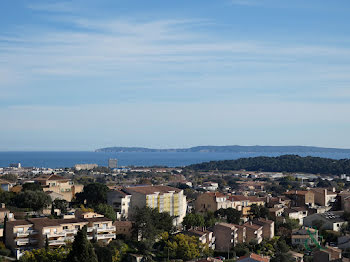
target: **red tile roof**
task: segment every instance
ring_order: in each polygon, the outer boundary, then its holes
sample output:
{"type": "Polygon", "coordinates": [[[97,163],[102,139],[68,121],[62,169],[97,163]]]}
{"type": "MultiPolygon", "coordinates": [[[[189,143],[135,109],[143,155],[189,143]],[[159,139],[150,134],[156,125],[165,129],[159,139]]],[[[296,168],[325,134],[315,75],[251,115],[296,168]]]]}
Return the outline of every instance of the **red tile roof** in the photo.
{"type": "Polygon", "coordinates": [[[248,256],[244,256],[239,258],[237,261],[245,261],[245,260],[249,261],[249,258],[254,261],[267,262],[271,261],[270,260],[269,257],[263,257],[254,253],[252,253],[248,256]]]}

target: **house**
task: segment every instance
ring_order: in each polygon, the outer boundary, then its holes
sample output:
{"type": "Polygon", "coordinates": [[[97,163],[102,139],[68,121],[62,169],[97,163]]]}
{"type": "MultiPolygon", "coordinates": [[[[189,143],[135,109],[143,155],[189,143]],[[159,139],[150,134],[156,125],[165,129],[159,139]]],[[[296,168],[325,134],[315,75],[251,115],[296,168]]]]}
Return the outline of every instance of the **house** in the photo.
{"type": "Polygon", "coordinates": [[[311,191],[293,190],[292,190],[284,193],[284,195],[290,199],[291,199],[291,206],[301,207],[306,206],[313,206],[314,204],[314,193],[311,191]]]}
{"type": "Polygon", "coordinates": [[[323,249],[317,251],[313,253],[313,261],[316,262],[324,262],[337,261],[341,261],[342,256],[342,252],[339,248],[331,247],[325,247],[327,248],[323,249]]]}
{"type": "Polygon", "coordinates": [[[335,202],[337,197],[337,193],[335,192],[335,188],[332,188],[332,190],[324,189],[326,188],[314,188],[310,190],[314,193],[314,200],[315,204],[322,206],[329,206],[335,202]]]}
{"type": "Polygon", "coordinates": [[[280,207],[275,207],[267,209],[269,210],[269,215],[275,218],[277,217],[281,217],[284,211],[284,208],[280,207]]]}
{"type": "Polygon", "coordinates": [[[244,224],[244,225],[246,229],[246,242],[250,243],[248,242],[254,241],[259,244],[260,243],[262,242],[263,238],[263,227],[259,225],[255,224],[251,223],[253,222],[248,222],[244,224]]]}
{"type": "Polygon", "coordinates": [[[296,219],[298,220],[300,225],[303,225],[303,220],[306,216],[307,218],[308,213],[307,209],[303,207],[294,207],[286,209],[285,208],[284,213],[291,219],[296,219]]]}
{"type": "Polygon", "coordinates": [[[12,213],[6,208],[4,203],[1,204],[0,213],[0,224],[3,224],[4,222],[5,217],[7,216],[8,221],[10,221],[14,220],[14,216],[13,213],[12,213]]]}
{"type": "Polygon", "coordinates": [[[254,253],[252,253],[247,256],[240,257],[237,261],[242,262],[268,262],[270,261],[270,257],[266,256],[259,255],[254,253]]]}
{"type": "Polygon", "coordinates": [[[15,184],[8,181],[0,179],[0,185],[2,190],[5,191],[10,191],[11,189],[14,185],[15,184]]]}
{"type": "Polygon", "coordinates": [[[206,246],[210,249],[215,249],[215,237],[213,232],[208,230],[203,229],[201,230],[195,229],[191,229],[182,233],[190,236],[194,236],[198,238],[199,242],[206,246]]]}
{"type": "MultiPolygon", "coordinates": [[[[213,231],[215,239],[215,244],[216,250],[222,251],[226,251],[230,249],[238,243],[238,230],[237,225],[226,223],[219,223],[214,226],[213,231]]],[[[244,235],[244,240],[240,243],[245,242],[245,227],[243,231],[241,226],[241,234],[244,235]]]]}
{"type": "Polygon", "coordinates": [[[322,229],[337,231],[341,230],[342,225],[347,223],[342,217],[342,216],[344,212],[342,211],[334,211],[332,212],[320,213],[316,213],[306,217],[303,220],[303,225],[306,226],[311,227],[315,225],[319,220],[323,225],[322,224],[322,229]]]}
{"type": "Polygon", "coordinates": [[[46,240],[50,247],[56,247],[63,246],[70,242],[74,241],[74,237],[83,226],[87,226],[88,240],[94,240],[103,244],[107,244],[116,237],[115,228],[112,224],[112,220],[104,217],[82,218],[64,219],[32,218],[24,220],[8,221],[6,227],[6,237],[5,242],[7,247],[8,247],[14,252],[17,259],[22,255],[24,251],[36,248],[41,248],[45,246],[46,240]]]}
{"type": "Polygon", "coordinates": [[[210,211],[210,212],[214,212],[220,209],[221,208],[225,208],[232,207],[231,202],[227,201],[227,197],[223,193],[217,192],[207,192],[198,196],[196,200],[195,201],[195,208],[196,212],[203,213],[210,211]]]}
{"type": "Polygon", "coordinates": [[[290,207],[291,201],[290,199],[285,196],[280,196],[276,197],[267,197],[266,200],[266,206],[270,208],[279,208],[290,207]]]}
{"type": "Polygon", "coordinates": [[[350,236],[348,235],[344,235],[346,236],[339,236],[337,240],[337,247],[343,250],[349,248],[350,248],[350,236]]]}
{"type": "Polygon", "coordinates": [[[129,213],[131,202],[131,194],[128,193],[122,190],[116,189],[118,190],[112,190],[107,193],[107,204],[112,206],[114,209],[117,215],[117,219],[120,220],[124,220],[128,218],[129,217],[129,213]]]}
{"type": "MultiPolygon", "coordinates": [[[[75,196],[75,194],[83,191],[83,185],[74,184],[74,182],[70,179],[66,178],[53,174],[50,175],[43,175],[38,177],[34,179],[35,182],[40,184],[43,188],[44,193],[45,192],[49,192],[49,195],[52,191],[53,192],[62,196],[63,197],[59,197],[69,202],[73,201],[72,200],[75,196]]],[[[57,196],[56,194],[55,197],[57,196]]]]}
{"type": "Polygon", "coordinates": [[[116,221],[112,224],[115,226],[116,230],[116,235],[125,235],[125,236],[130,238],[132,235],[133,226],[133,222],[131,221],[116,221]]]}
{"type": "Polygon", "coordinates": [[[303,246],[307,245],[308,247],[318,245],[320,242],[318,232],[319,231],[315,229],[310,227],[304,227],[300,229],[293,230],[291,236],[291,242],[293,246],[299,246],[297,245],[303,246]],[[314,242],[317,241],[316,243],[314,242]]]}
{"type": "Polygon", "coordinates": [[[271,239],[275,236],[274,227],[275,226],[274,221],[262,218],[259,218],[255,220],[252,222],[256,225],[262,226],[263,228],[263,233],[262,235],[263,239],[271,239]]]}
{"type": "Polygon", "coordinates": [[[303,262],[304,260],[303,261],[304,254],[300,253],[290,250],[289,252],[288,250],[288,254],[290,254],[294,261],[297,262],[303,262]]]}

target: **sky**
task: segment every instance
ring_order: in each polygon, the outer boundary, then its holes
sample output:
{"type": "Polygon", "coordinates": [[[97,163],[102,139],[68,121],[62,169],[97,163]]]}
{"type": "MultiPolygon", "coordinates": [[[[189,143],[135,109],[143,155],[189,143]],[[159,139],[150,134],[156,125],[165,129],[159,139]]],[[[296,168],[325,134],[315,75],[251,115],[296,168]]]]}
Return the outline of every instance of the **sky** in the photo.
{"type": "Polygon", "coordinates": [[[174,1],[154,0],[99,0],[45,1],[11,0],[0,3],[0,151],[87,150],[111,146],[140,146],[156,148],[175,148],[202,145],[307,145],[329,147],[350,148],[350,0],[178,0],[174,1]]]}

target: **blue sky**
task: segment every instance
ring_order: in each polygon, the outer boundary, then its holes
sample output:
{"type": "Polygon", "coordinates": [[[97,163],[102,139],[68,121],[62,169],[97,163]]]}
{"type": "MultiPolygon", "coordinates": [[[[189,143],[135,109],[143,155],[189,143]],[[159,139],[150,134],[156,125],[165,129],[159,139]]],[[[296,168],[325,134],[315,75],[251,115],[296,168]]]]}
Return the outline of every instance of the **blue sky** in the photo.
{"type": "Polygon", "coordinates": [[[350,2],[346,0],[292,0],[200,0],[152,1],[115,0],[33,1],[18,0],[1,2],[0,16],[0,150],[90,150],[106,146],[141,146],[161,148],[203,145],[308,145],[349,148],[350,118],[350,2]]]}

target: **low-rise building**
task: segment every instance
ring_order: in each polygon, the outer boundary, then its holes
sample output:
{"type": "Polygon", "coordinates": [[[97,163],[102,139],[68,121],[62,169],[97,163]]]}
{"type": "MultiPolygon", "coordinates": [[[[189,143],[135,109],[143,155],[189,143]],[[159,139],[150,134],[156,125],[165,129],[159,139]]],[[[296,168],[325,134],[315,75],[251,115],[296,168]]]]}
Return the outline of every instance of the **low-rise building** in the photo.
{"type": "Polygon", "coordinates": [[[320,262],[341,261],[342,255],[342,254],[341,250],[335,247],[327,247],[313,253],[313,261],[316,262],[320,262]]]}
{"type": "Polygon", "coordinates": [[[8,221],[6,227],[6,237],[5,242],[7,247],[8,247],[14,252],[17,259],[22,255],[24,251],[36,248],[43,248],[47,240],[49,247],[58,247],[74,241],[74,237],[79,229],[80,229],[84,226],[87,226],[88,239],[107,244],[116,237],[115,228],[112,224],[112,220],[104,217],[95,217],[91,218],[56,219],[42,218],[33,218],[24,220],[8,221]]]}
{"type": "Polygon", "coordinates": [[[280,207],[275,207],[267,209],[269,210],[270,217],[271,216],[275,218],[278,217],[281,217],[284,211],[284,208],[280,207]]]}
{"type": "Polygon", "coordinates": [[[54,194],[53,194],[55,199],[56,198],[63,199],[69,202],[73,201],[72,200],[75,196],[75,194],[83,191],[83,185],[79,185],[74,183],[71,179],[66,178],[53,174],[51,175],[43,175],[34,179],[35,182],[40,184],[43,188],[43,191],[48,193],[49,194],[56,193],[54,194]]]}
{"type": "Polygon", "coordinates": [[[0,185],[2,190],[5,191],[10,191],[11,189],[14,185],[15,184],[8,181],[0,179],[0,185]]]}
{"type": "Polygon", "coordinates": [[[133,226],[133,222],[131,221],[116,221],[112,224],[115,226],[116,230],[116,235],[125,235],[125,236],[130,238],[132,235],[133,226]]]}
{"type": "Polygon", "coordinates": [[[307,218],[308,213],[307,209],[303,207],[294,207],[286,209],[285,208],[284,213],[291,219],[296,219],[298,220],[300,225],[303,225],[303,220],[306,216],[307,218]]]}
{"type": "Polygon", "coordinates": [[[291,236],[291,242],[293,246],[299,246],[297,245],[304,246],[305,246],[305,244],[309,247],[314,246],[320,243],[318,232],[319,231],[315,229],[310,227],[304,227],[300,229],[293,230],[291,236]]]}
{"type": "Polygon", "coordinates": [[[270,257],[266,256],[259,255],[254,253],[252,253],[247,256],[240,257],[237,261],[238,262],[268,262],[270,261],[270,257]]]}
{"type": "Polygon", "coordinates": [[[314,200],[315,204],[322,206],[327,206],[331,205],[336,201],[337,195],[334,188],[331,190],[330,190],[323,188],[314,188],[310,190],[314,193],[314,200]]]}
{"type": "Polygon", "coordinates": [[[343,212],[341,211],[334,211],[332,212],[320,213],[316,213],[306,217],[303,220],[303,225],[306,226],[311,227],[315,225],[316,221],[322,221],[322,229],[337,231],[341,230],[342,225],[348,223],[342,218],[343,212]]]}
{"type": "Polygon", "coordinates": [[[263,238],[263,227],[259,225],[255,224],[251,223],[253,222],[248,222],[244,224],[244,225],[246,229],[246,242],[250,242],[253,241],[259,244],[260,243],[262,242],[263,238]]]}
{"type": "Polygon", "coordinates": [[[314,193],[311,191],[296,190],[292,190],[284,193],[284,195],[291,199],[291,206],[301,207],[308,206],[313,206],[315,201],[314,200],[314,193]]]}
{"type": "Polygon", "coordinates": [[[214,250],[216,246],[215,245],[215,240],[216,240],[213,232],[208,230],[191,229],[182,233],[184,233],[184,234],[197,237],[200,242],[203,246],[207,246],[209,248],[214,250]]]}
{"type": "MultiPolygon", "coordinates": [[[[213,230],[215,239],[215,244],[216,250],[222,251],[226,251],[229,250],[233,247],[238,243],[238,229],[235,224],[223,223],[219,223],[214,226],[213,230]]],[[[245,238],[245,228],[243,231],[241,227],[241,234],[244,234],[244,240],[245,238]]]]}
{"type": "Polygon", "coordinates": [[[275,232],[274,231],[275,225],[274,221],[262,218],[259,218],[255,220],[254,219],[253,224],[255,224],[263,227],[263,232],[262,237],[265,239],[271,239],[275,236],[275,232]]]}

